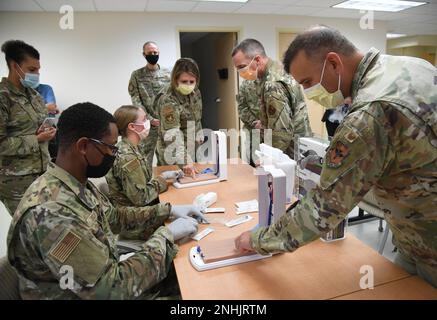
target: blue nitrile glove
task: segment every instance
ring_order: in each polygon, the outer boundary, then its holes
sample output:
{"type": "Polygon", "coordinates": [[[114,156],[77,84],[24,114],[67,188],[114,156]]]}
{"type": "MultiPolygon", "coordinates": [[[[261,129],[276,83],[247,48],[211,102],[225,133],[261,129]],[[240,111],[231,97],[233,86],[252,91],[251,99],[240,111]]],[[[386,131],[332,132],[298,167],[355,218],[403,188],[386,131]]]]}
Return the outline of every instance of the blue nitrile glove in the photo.
{"type": "Polygon", "coordinates": [[[203,223],[209,223],[208,221],[203,214],[204,212],[204,208],[194,205],[172,205],[171,211],[170,213],[170,217],[173,218],[191,217],[195,218],[198,222],[203,223]]]}
{"type": "Polygon", "coordinates": [[[182,218],[179,218],[167,225],[167,227],[173,235],[175,241],[179,240],[186,237],[194,235],[197,232],[198,228],[198,224],[196,220],[190,217],[186,217],[182,218]]]}
{"type": "Polygon", "coordinates": [[[214,170],[211,168],[207,168],[203,170],[200,172],[203,174],[211,173],[214,173],[214,170]]]}

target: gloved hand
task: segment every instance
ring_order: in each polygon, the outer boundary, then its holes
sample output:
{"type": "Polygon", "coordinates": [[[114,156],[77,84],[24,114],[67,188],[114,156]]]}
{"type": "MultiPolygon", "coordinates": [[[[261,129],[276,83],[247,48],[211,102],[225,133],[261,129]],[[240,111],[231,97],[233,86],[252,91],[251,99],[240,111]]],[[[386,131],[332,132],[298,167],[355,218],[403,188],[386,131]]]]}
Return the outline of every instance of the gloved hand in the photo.
{"type": "Polygon", "coordinates": [[[171,211],[170,213],[170,217],[178,218],[189,217],[194,217],[198,222],[203,223],[209,223],[208,221],[203,214],[204,213],[204,209],[202,207],[194,205],[172,205],[171,211]]]}
{"type": "Polygon", "coordinates": [[[167,225],[167,227],[173,235],[175,241],[179,240],[188,236],[194,235],[197,232],[198,228],[198,224],[196,220],[190,217],[186,217],[182,218],[179,218],[167,225]]]}
{"type": "Polygon", "coordinates": [[[184,176],[184,174],[182,170],[176,170],[172,171],[165,171],[160,174],[163,178],[167,180],[168,179],[176,179],[184,176]]]}

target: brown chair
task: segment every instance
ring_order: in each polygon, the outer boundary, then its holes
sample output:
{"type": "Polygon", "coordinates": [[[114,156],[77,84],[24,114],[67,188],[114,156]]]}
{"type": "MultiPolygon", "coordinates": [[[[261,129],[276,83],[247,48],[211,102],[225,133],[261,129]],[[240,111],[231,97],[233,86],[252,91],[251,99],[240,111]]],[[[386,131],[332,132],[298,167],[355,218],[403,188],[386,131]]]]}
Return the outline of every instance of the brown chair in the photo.
{"type": "Polygon", "coordinates": [[[2,257],[4,258],[0,258],[0,300],[20,300],[18,278],[16,271],[9,263],[7,257],[2,257]]]}

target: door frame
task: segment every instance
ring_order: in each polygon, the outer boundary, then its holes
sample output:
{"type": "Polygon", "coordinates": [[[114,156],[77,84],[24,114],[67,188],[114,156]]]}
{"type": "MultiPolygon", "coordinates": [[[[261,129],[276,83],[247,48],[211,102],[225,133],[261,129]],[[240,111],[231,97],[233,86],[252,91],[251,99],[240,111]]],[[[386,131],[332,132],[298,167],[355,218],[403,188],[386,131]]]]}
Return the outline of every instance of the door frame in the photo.
{"type": "Polygon", "coordinates": [[[276,60],[282,62],[281,52],[280,51],[279,34],[282,33],[293,33],[297,34],[303,31],[305,29],[291,28],[287,28],[277,27],[276,29],[275,27],[276,47],[276,60]]]}
{"type": "MultiPolygon", "coordinates": [[[[242,28],[240,27],[226,27],[204,26],[206,27],[200,26],[177,26],[175,35],[176,39],[176,45],[177,59],[181,58],[180,37],[180,33],[183,32],[229,32],[236,33],[237,35],[237,40],[238,42],[240,38],[241,40],[242,28]]],[[[237,83],[238,85],[238,80],[237,83]]]]}

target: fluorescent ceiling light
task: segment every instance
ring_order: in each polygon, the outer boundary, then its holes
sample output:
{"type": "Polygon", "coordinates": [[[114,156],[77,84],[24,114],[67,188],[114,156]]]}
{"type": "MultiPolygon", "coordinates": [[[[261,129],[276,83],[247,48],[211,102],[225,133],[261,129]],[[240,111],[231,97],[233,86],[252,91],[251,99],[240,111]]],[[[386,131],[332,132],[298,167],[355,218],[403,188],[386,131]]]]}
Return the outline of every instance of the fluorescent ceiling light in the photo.
{"type": "Polygon", "coordinates": [[[249,0],[199,0],[197,1],[208,2],[232,2],[245,3],[249,0]]]}
{"type": "Polygon", "coordinates": [[[387,33],[386,36],[387,39],[391,39],[398,38],[406,36],[406,34],[391,33],[387,33]]]}
{"type": "Polygon", "coordinates": [[[406,1],[396,0],[348,0],[331,7],[335,8],[354,9],[373,11],[380,11],[397,12],[411,8],[423,5],[429,3],[427,2],[406,1]]]}

